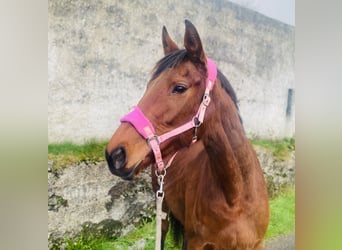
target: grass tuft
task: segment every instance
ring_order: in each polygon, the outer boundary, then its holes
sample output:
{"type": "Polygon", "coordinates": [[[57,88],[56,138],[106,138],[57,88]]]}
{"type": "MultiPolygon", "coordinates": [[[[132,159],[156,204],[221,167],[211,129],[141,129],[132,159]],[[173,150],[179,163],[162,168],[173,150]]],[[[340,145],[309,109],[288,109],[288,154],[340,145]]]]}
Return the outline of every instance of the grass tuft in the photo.
{"type": "Polygon", "coordinates": [[[55,144],[48,144],[48,159],[54,161],[54,169],[62,168],[67,166],[73,164],[86,161],[87,162],[97,162],[105,160],[104,153],[106,146],[108,142],[106,141],[101,141],[91,140],[83,144],[76,144],[71,142],[67,142],[55,144]]]}
{"type": "Polygon", "coordinates": [[[253,138],[254,139],[250,139],[251,143],[254,145],[262,147],[267,149],[273,152],[275,159],[279,160],[283,160],[287,159],[290,155],[290,152],[295,150],[295,139],[293,138],[285,138],[281,140],[271,140],[267,139],[253,138]]]}
{"type": "Polygon", "coordinates": [[[294,231],[295,225],[295,189],[296,188],[292,187],[286,190],[285,190],[279,195],[273,199],[270,200],[270,205],[271,217],[266,236],[266,240],[267,239],[273,238],[280,235],[284,235],[294,231]]]}
{"type": "MultiPolygon", "coordinates": [[[[105,160],[104,155],[104,151],[108,141],[91,140],[83,144],[78,144],[70,142],[58,143],[53,143],[48,145],[48,159],[54,161],[54,168],[61,168],[77,163],[86,161],[89,162],[96,162],[105,160]]],[[[276,159],[286,159],[290,155],[289,152],[295,150],[295,138],[286,138],[282,140],[277,140],[259,139],[255,138],[250,140],[253,145],[260,146],[269,150],[272,151],[276,159]]]]}

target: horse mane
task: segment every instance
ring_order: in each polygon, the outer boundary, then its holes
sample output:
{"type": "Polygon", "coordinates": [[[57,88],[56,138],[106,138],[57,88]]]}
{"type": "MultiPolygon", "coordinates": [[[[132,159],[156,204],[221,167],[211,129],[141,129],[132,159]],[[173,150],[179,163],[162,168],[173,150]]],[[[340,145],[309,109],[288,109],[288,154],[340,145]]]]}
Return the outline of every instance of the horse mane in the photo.
{"type": "MultiPolygon", "coordinates": [[[[186,50],[185,49],[181,49],[170,53],[168,54],[157,62],[156,66],[154,67],[151,80],[153,80],[158,77],[161,73],[168,69],[173,68],[186,61],[190,60],[186,50]]],[[[218,72],[217,76],[221,83],[223,88],[233,102],[237,110],[238,111],[239,111],[238,102],[235,92],[227,78],[222,73],[218,68],[218,72]]],[[[198,64],[194,64],[198,67],[202,67],[205,65],[201,65],[197,63],[198,64]]],[[[239,118],[242,125],[242,120],[240,114],[239,118]]]]}

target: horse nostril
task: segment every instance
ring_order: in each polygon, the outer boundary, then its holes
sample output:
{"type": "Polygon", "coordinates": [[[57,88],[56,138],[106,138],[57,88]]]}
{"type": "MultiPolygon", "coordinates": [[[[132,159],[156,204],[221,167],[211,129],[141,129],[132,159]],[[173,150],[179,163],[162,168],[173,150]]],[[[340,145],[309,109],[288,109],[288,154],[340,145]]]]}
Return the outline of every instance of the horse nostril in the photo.
{"type": "Polygon", "coordinates": [[[106,159],[108,163],[110,170],[113,172],[112,170],[118,170],[122,168],[126,163],[126,152],[124,148],[122,147],[118,147],[109,155],[107,151],[106,152],[106,159]]]}
{"type": "Polygon", "coordinates": [[[118,169],[122,168],[126,161],[126,153],[124,149],[125,148],[120,147],[113,151],[111,158],[112,157],[114,164],[115,168],[118,169]]]}

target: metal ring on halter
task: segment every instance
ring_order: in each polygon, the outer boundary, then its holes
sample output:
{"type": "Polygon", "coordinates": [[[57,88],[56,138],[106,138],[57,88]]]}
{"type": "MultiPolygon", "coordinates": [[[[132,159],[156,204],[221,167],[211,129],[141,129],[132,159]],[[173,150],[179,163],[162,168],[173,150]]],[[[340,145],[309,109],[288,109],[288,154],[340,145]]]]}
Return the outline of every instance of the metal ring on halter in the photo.
{"type": "Polygon", "coordinates": [[[196,116],[198,115],[195,116],[192,118],[193,122],[195,128],[198,128],[202,123],[202,122],[198,120],[200,119],[196,116]]]}
{"type": "Polygon", "coordinates": [[[160,145],[160,142],[157,135],[153,135],[152,137],[146,139],[146,140],[150,148],[151,146],[150,142],[153,140],[156,140],[157,144],[160,145]]]}
{"type": "Polygon", "coordinates": [[[163,177],[167,176],[166,175],[166,168],[163,168],[160,174],[157,167],[157,169],[156,168],[155,173],[158,178],[162,176],[163,177]]]}

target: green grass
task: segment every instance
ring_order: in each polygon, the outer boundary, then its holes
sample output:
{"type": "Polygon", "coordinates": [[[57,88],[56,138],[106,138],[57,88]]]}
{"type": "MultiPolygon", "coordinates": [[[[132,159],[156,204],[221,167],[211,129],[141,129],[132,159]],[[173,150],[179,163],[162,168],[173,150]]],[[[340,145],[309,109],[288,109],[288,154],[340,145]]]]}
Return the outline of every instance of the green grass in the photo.
{"type": "Polygon", "coordinates": [[[54,161],[54,168],[62,168],[72,164],[84,161],[92,162],[105,161],[104,154],[105,148],[108,142],[106,141],[100,141],[92,140],[82,144],[77,144],[69,142],[62,143],[56,144],[48,144],[48,159],[54,161]]]}
{"type": "Polygon", "coordinates": [[[266,238],[273,238],[277,236],[286,234],[294,231],[295,225],[295,191],[294,186],[284,191],[278,196],[271,200],[270,201],[270,205],[271,217],[266,236],[266,238]]]}
{"type": "MultiPolygon", "coordinates": [[[[123,237],[117,239],[112,242],[112,245],[113,249],[120,250],[129,249],[127,248],[134,245],[139,241],[143,240],[145,241],[145,245],[144,250],[154,249],[155,243],[155,220],[152,220],[154,221],[145,224],[140,228],[139,228],[133,232],[123,237]]],[[[165,244],[165,249],[180,249],[176,247],[172,239],[169,233],[167,237],[165,244]]]]}
{"type": "Polygon", "coordinates": [[[66,249],[71,250],[112,250],[114,249],[111,241],[106,240],[108,239],[94,238],[81,237],[81,236],[75,240],[67,240],[67,242],[66,249]]]}
{"type": "MultiPolygon", "coordinates": [[[[62,168],[72,164],[84,161],[96,162],[99,161],[104,161],[104,151],[108,141],[103,141],[91,140],[83,144],[76,144],[71,142],[67,142],[48,145],[48,159],[54,161],[54,168],[62,168]]],[[[251,139],[251,143],[256,146],[260,146],[269,150],[272,151],[276,159],[285,159],[289,156],[289,152],[295,149],[295,138],[286,138],[282,140],[275,140],[259,139],[255,138],[251,139]]]]}
{"type": "Polygon", "coordinates": [[[295,139],[293,138],[285,138],[281,140],[272,140],[266,139],[252,138],[254,139],[250,139],[251,143],[256,146],[259,146],[267,149],[273,152],[274,157],[279,160],[286,159],[290,156],[289,152],[295,150],[295,139]]]}

